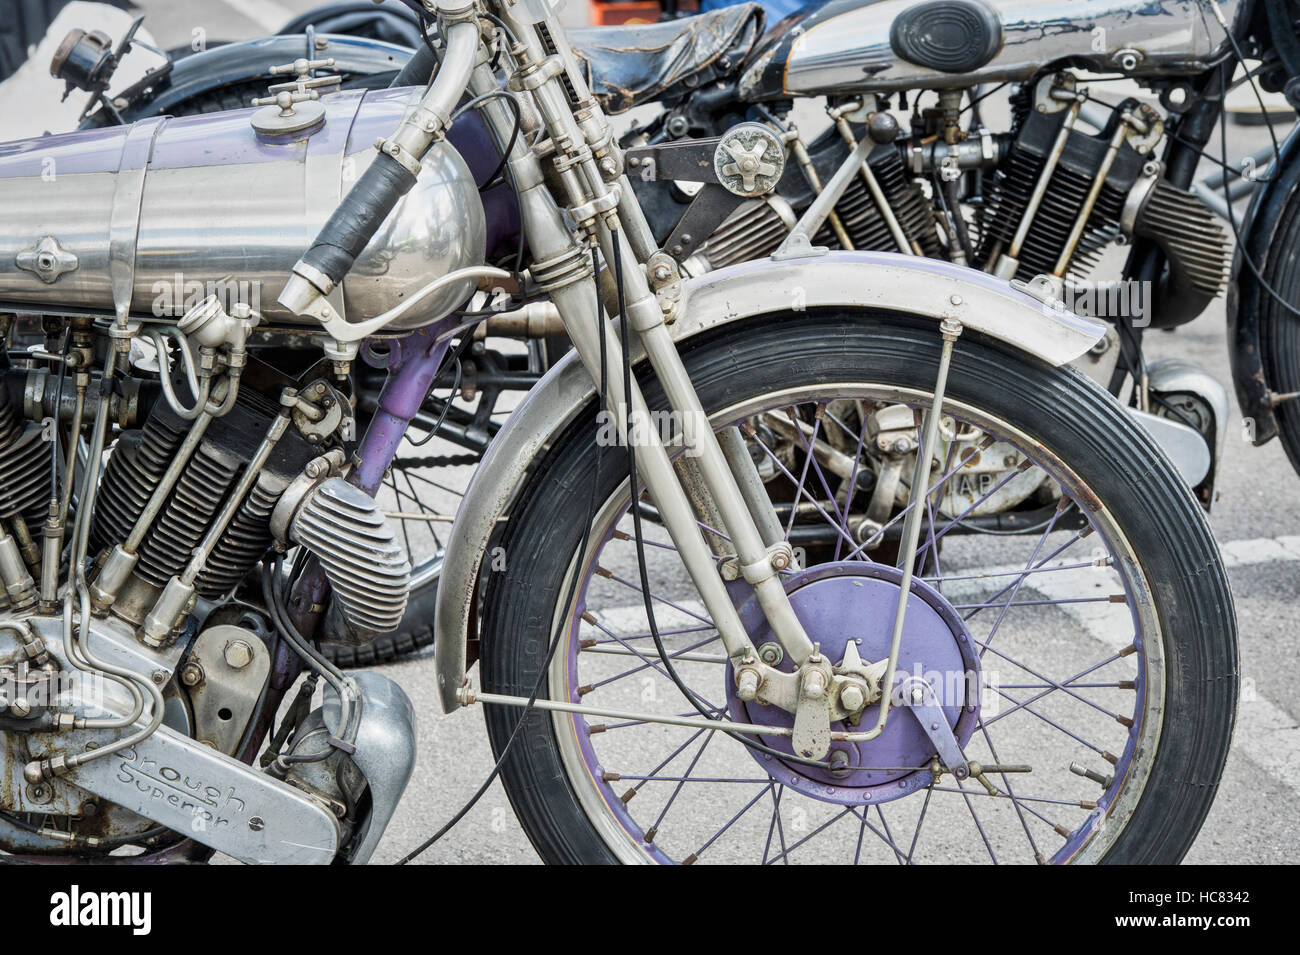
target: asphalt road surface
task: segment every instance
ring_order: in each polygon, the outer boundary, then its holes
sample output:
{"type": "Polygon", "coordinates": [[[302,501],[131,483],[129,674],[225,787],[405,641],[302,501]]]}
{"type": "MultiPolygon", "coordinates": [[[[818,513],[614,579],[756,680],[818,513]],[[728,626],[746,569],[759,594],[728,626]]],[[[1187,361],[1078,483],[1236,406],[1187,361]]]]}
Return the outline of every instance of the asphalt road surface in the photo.
{"type": "MultiPolygon", "coordinates": [[[[1210,520],[1227,560],[1240,623],[1243,693],[1233,748],[1217,801],[1186,861],[1201,864],[1292,862],[1300,819],[1300,694],[1296,691],[1300,653],[1300,482],[1277,443],[1256,449],[1247,441],[1235,403],[1210,520]]],[[[431,654],[380,669],[402,685],[419,712],[419,761],[403,802],[378,851],[376,861],[393,862],[435,830],[474,792],[493,766],[479,707],[444,716],[436,698],[431,654]]],[[[211,39],[241,39],[265,35],[294,13],[316,5],[302,0],[150,0],[139,5],[157,42],[165,48],[187,43],[197,27],[211,39]]],[[[530,863],[538,860],[497,783],[454,830],[419,859],[429,863],[530,863]]],[[[1172,333],[1149,333],[1148,357],[1180,356],[1195,361],[1227,385],[1230,380],[1226,355],[1223,303],[1218,300],[1198,320],[1172,333]]],[[[1067,667],[1071,649],[1099,636],[1085,619],[1065,614],[1022,625],[1052,628],[1061,645],[1051,661],[1067,667]]],[[[993,542],[984,550],[962,549],[963,566],[982,568],[1003,564],[1016,545],[993,542]]],[[[710,861],[757,861],[752,842],[739,836],[719,841],[710,851],[710,861]]],[[[1241,157],[1268,142],[1260,129],[1232,126],[1229,131],[1231,157],[1241,157]]],[[[951,848],[953,858],[979,858],[940,835],[933,854],[951,848]]],[[[569,24],[585,22],[585,8],[571,2],[564,15],[569,24]]],[[[953,829],[970,824],[960,807],[947,810],[953,829]]],[[[652,561],[651,573],[667,570],[652,561]]],[[[664,582],[670,590],[681,583],[670,579],[664,582]]],[[[772,813],[763,809],[763,827],[772,813]]]]}

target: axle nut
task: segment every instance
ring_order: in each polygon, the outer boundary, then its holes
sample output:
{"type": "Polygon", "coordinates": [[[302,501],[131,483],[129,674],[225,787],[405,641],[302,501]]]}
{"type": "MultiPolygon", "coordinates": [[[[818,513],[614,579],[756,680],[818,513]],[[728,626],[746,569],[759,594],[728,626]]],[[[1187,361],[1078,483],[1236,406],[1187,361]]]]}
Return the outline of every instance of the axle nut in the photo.
{"type": "Polygon", "coordinates": [[[737,695],[740,700],[747,702],[755,699],[761,681],[758,671],[753,668],[747,667],[740,670],[737,680],[737,695]]]}

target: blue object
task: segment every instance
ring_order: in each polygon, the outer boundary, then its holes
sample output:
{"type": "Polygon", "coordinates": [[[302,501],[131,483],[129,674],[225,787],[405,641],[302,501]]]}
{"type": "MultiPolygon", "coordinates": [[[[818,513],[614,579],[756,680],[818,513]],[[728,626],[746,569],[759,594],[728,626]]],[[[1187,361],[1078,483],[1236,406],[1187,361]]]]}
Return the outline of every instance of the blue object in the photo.
{"type": "MultiPolygon", "coordinates": [[[[767,15],[767,22],[769,26],[778,22],[791,14],[809,7],[820,5],[821,0],[756,0],[765,11],[767,15]]],[[[701,0],[700,11],[702,13],[741,3],[748,0],[701,0]]]]}

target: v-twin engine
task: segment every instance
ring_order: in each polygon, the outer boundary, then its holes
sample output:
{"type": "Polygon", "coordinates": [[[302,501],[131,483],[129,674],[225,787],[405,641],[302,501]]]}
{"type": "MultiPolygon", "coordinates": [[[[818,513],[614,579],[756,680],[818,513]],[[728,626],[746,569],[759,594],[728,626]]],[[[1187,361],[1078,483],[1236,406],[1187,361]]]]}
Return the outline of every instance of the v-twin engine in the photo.
{"type": "Polygon", "coordinates": [[[248,862],[322,863],[365,860],[373,851],[414,764],[414,711],[398,686],[376,674],[357,674],[325,688],[325,705],[312,709],[307,691],[259,766],[250,765],[271,714],[263,704],[273,682],[286,689],[295,674],[297,634],[282,603],[275,551],[319,564],[330,586],[313,612],[334,614],[351,640],[363,640],[397,625],[405,608],[411,566],[378,502],[344,480],[345,440],[352,428],[352,397],[328,360],[288,373],[247,353],[248,317],[205,298],[169,334],[146,335],[156,350],[130,352],[131,402],[111,393],[94,370],[102,350],[117,348],[84,319],[71,321],[66,374],[52,373],[31,359],[9,369],[0,394],[0,755],[0,847],[18,855],[102,855],[129,846],[179,861],[216,850],[248,862]],[[110,420],[121,429],[97,484],[49,436],[81,433],[83,420],[110,420]],[[186,350],[203,352],[192,365],[186,350]]]}

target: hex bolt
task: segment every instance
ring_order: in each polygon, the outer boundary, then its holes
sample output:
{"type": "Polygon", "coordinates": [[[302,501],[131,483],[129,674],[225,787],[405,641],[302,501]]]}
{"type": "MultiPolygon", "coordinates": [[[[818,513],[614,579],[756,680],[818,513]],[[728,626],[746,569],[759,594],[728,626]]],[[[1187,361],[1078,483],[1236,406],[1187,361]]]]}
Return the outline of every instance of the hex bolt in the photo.
{"type": "Polygon", "coordinates": [[[840,692],[840,702],[844,709],[851,713],[862,709],[866,701],[865,695],[860,687],[854,683],[845,683],[840,692]]]}
{"type": "Polygon", "coordinates": [[[185,686],[194,687],[201,683],[204,679],[204,673],[202,667],[196,662],[190,662],[185,665],[181,672],[181,681],[185,686]]]}
{"type": "Polygon", "coordinates": [[[247,641],[241,639],[237,639],[228,642],[225,646],[223,653],[225,661],[231,668],[238,670],[246,667],[253,661],[253,649],[247,641]]]}

